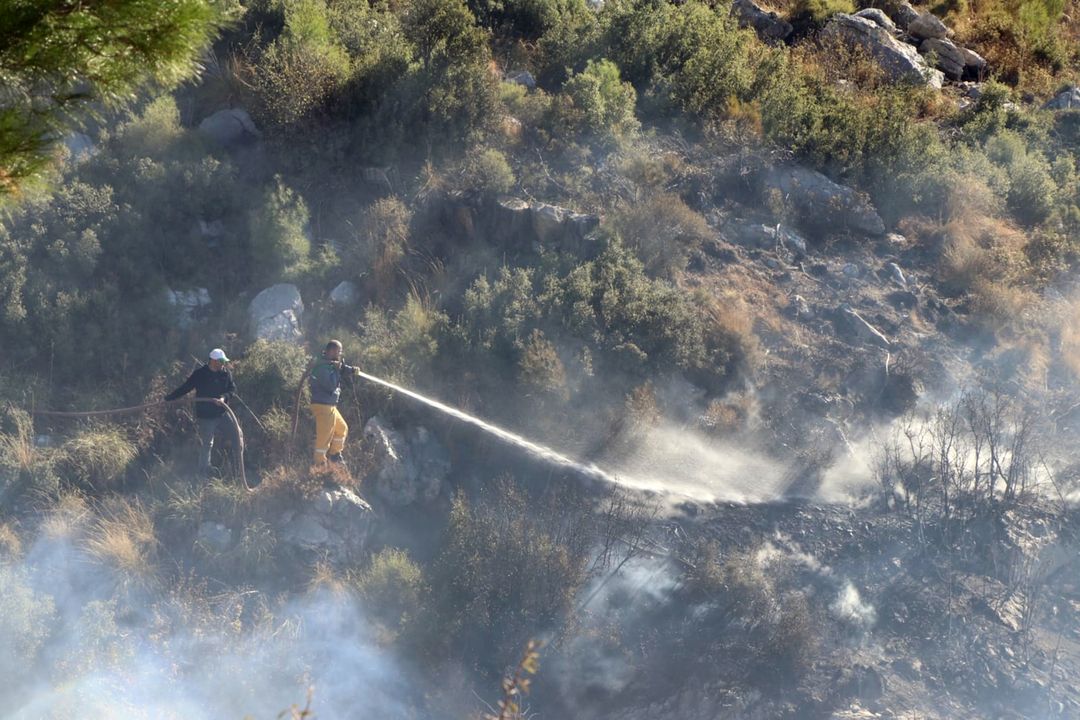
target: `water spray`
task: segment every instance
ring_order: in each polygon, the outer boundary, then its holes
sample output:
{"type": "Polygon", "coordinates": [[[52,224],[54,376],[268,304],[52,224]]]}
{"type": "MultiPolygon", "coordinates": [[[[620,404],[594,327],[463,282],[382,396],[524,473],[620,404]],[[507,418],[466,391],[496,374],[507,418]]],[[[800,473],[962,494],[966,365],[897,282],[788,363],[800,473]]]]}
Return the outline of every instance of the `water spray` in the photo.
{"type": "Polygon", "coordinates": [[[618,484],[617,478],[593,464],[586,464],[572,459],[552,449],[529,440],[519,435],[492,424],[458,409],[388,381],[361,371],[359,377],[416,400],[438,411],[475,427],[508,443],[524,449],[533,455],[551,464],[564,467],[586,476],[609,483],[618,484]]]}

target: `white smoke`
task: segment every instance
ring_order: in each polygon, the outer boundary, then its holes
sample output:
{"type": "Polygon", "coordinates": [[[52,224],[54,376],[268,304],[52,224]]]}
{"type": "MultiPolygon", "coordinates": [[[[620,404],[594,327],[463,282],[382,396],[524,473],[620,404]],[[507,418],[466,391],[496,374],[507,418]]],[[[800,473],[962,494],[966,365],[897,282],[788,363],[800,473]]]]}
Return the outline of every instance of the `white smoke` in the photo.
{"type": "Polygon", "coordinates": [[[727,502],[750,503],[774,501],[784,496],[787,474],[784,465],[751,447],[724,442],[704,437],[690,429],[664,425],[648,430],[629,451],[622,451],[615,457],[603,460],[622,485],[641,490],[680,497],[702,502],[727,502]]]}
{"type": "Polygon", "coordinates": [[[868,629],[873,626],[876,621],[876,612],[873,606],[863,601],[858,590],[849,580],[840,589],[834,601],[830,606],[830,610],[837,619],[861,629],[868,629]]]}
{"type": "Polygon", "coordinates": [[[376,644],[362,610],[350,597],[320,591],[274,606],[247,602],[239,595],[193,599],[175,591],[167,596],[132,588],[64,540],[40,539],[21,563],[0,565],[0,698],[4,717],[24,720],[78,718],[218,720],[228,718],[273,718],[294,705],[304,706],[309,687],[313,692],[311,709],[318,718],[424,718],[411,707],[413,684],[394,658],[376,644]]]}

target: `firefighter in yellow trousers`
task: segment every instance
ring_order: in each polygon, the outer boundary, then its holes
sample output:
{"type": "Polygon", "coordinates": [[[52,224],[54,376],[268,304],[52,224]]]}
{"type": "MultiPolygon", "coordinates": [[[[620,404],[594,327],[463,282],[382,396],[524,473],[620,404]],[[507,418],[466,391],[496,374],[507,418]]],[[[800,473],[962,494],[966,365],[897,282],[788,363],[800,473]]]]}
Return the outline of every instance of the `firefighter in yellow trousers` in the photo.
{"type": "Polygon", "coordinates": [[[351,380],[359,375],[361,369],[347,364],[341,359],[342,345],[338,340],[330,340],[322,352],[322,359],[312,370],[309,377],[309,384],[311,397],[310,408],[316,423],[314,451],[313,459],[316,464],[322,464],[328,461],[342,463],[342,453],[349,428],[337,408],[340,397],[340,386],[343,378],[351,380]]]}

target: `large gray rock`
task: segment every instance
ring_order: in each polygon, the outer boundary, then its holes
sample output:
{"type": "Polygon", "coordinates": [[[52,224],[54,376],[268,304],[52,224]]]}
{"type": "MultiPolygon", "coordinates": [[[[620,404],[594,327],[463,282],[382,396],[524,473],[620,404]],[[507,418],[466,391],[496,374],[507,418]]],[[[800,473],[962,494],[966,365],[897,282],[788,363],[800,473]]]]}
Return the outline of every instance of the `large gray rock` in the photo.
{"type": "Polygon", "coordinates": [[[203,119],[198,126],[199,131],[219,145],[226,147],[244,144],[257,140],[261,135],[247,111],[239,108],[219,110],[203,119]]]}
{"type": "Polygon", "coordinates": [[[793,26],[776,13],[762,9],[750,0],[734,0],[731,11],[740,26],[753,28],[760,38],[767,42],[780,42],[787,38],[793,31],[793,26]]]}
{"type": "Polygon", "coordinates": [[[895,23],[888,16],[884,11],[878,8],[866,8],[855,13],[854,15],[871,21],[891,34],[895,34],[897,30],[895,23]]]}
{"type": "Polygon", "coordinates": [[[823,31],[825,37],[834,38],[848,45],[861,47],[871,56],[892,82],[907,82],[941,88],[943,79],[942,73],[930,67],[914,47],[898,40],[887,31],[871,20],[861,17],[840,13],[831,18],[823,31]]]}
{"type": "Polygon", "coordinates": [[[375,522],[375,516],[370,505],[355,493],[345,487],[333,486],[320,492],[315,498],[305,501],[295,508],[290,509],[281,516],[277,535],[280,542],[297,553],[306,556],[326,558],[333,564],[346,564],[354,562],[363,556],[375,522]]]}
{"type": "Polygon", "coordinates": [[[1067,88],[1062,91],[1044,105],[1044,109],[1055,110],[1080,109],[1080,86],[1073,85],[1067,88]]]}
{"type": "Polygon", "coordinates": [[[302,340],[301,324],[304,310],[304,305],[298,289],[295,285],[282,283],[262,290],[251,302],[248,311],[251,334],[255,339],[278,341],[298,342],[302,340]]]}
{"type": "Polygon", "coordinates": [[[911,24],[921,16],[920,12],[913,7],[910,3],[905,1],[894,5],[890,4],[888,11],[891,19],[902,30],[907,31],[911,24]]]}
{"type": "Polygon", "coordinates": [[[364,428],[364,441],[372,450],[375,462],[375,468],[364,481],[366,487],[371,488],[374,495],[392,507],[402,507],[418,503],[428,503],[436,499],[441,493],[450,470],[449,453],[428,430],[421,426],[413,426],[403,433],[391,427],[376,415],[368,421],[364,428]]]}
{"type": "Polygon", "coordinates": [[[955,80],[960,80],[964,75],[967,59],[962,49],[949,40],[940,38],[929,38],[922,41],[919,46],[919,51],[922,55],[926,56],[932,53],[936,59],[936,67],[945,73],[946,77],[955,80]]]}
{"type": "Polygon", "coordinates": [[[165,292],[166,300],[174,308],[178,326],[183,329],[188,329],[198,320],[202,318],[204,311],[212,302],[207,288],[197,288],[190,290],[175,291],[167,288],[165,292]]]}
{"type": "Polygon", "coordinates": [[[330,292],[329,297],[331,303],[337,306],[346,307],[355,305],[359,298],[359,290],[355,283],[348,281],[342,281],[330,292]]]}
{"type": "Polygon", "coordinates": [[[947,39],[929,38],[921,42],[919,46],[919,52],[926,57],[932,53],[936,59],[936,66],[946,74],[950,79],[958,81],[965,77],[982,78],[985,74],[987,61],[978,54],[970,49],[959,46],[947,39]]]}
{"type": "Polygon", "coordinates": [[[519,70],[507,73],[505,80],[508,82],[521,85],[530,90],[536,89],[537,84],[535,78],[528,70],[519,70]]]}
{"type": "Polygon", "coordinates": [[[824,231],[849,230],[875,236],[885,234],[885,224],[875,208],[865,196],[848,187],[835,183],[821,173],[798,166],[784,166],[767,171],[763,180],[763,191],[768,194],[779,192],[783,200],[794,212],[801,226],[824,231]]]}
{"type": "Polygon", "coordinates": [[[942,21],[931,13],[923,13],[913,20],[906,28],[907,32],[914,38],[921,40],[933,38],[940,39],[946,38],[949,34],[949,30],[942,21]]]}

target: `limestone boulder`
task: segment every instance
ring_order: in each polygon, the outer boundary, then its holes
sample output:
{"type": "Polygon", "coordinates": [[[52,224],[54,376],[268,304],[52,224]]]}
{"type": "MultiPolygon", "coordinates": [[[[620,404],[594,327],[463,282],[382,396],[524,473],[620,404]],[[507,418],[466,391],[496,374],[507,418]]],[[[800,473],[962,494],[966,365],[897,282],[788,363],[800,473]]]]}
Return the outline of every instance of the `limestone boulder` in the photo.
{"type": "Polygon", "coordinates": [[[909,24],[906,29],[909,34],[914,38],[919,40],[932,39],[942,39],[947,38],[950,33],[948,28],[941,20],[931,13],[922,13],[909,24]]]}
{"type": "Polygon", "coordinates": [[[824,37],[835,39],[851,47],[859,47],[866,51],[882,69],[891,82],[908,82],[942,88],[943,73],[930,67],[914,47],[897,39],[888,31],[870,19],[839,13],[831,18],[822,33],[824,37]]]}
{"type": "Polygon", "coordinates": [[[1057,110],[1080,109],[1080,86],[1074,85],[1061,91],[1053,98],[1044,105],[1044,109],[1053,110],[1057,110]]]}
{"type": "Polygon", "coordinates": [[[279,541],[295,554],[306,557],[325,558],[335,565],[351,564],[362,558],[367,548],[369,539],[376,524],[375,515],[370,505],[356,493],[342,486],[333,485],[324,489],[313,498],[304,501],[296,507],[288,509],[280,516],[276,533],[279,541]]]}
{"type": "Polygon", "coordinates": [[[767,172],[763,177],[762,190],[766,195],[779,193],[781,199],[794,213],[800,226],[811,229],[825,232],[846,230],[877,237],[885,233],[885,223],[868,198],[852,189],[834,182],[819,172],[798,166],[782,166],[767,172]]]}
{"type": "Polygon", "coordinates": [[[878,8],[866,8],[855,13],[854,15],[871,21],[891,34],[897,33],[897,26],[889,16],[882,10],[878,8]]]}
{"type": "Polygon", "coordinates": [[[347,307],[355,305],[359,299],[359,289],[356,284],[350,281],[342,281],[330,292],[329,299],[334,306],[347,307]]]}
{"type": "Polygon", "coordinates": [[[178,326],[183,329],[188,329],[205,316],[205,311],[212,304],[208,289],[204,288],[177,291],[167,288],[165,292],[166,300],[174,310],[178,326]]]}
{"type": "Polygon", "coordinates": [[[220,110],[205,118],[200,122],[198,128],[201,133],[218,145],[226,148],[251,143],[261,137],[261,133],[246,110],[238,108],[220,110]]]}
{"type": "Polygon", "coordinates": [[[283,341],[299,343],[302,339],[301,324],[304,311],[304,306],[299,290],[295,285],[282,283],[267,288],[257,294],[250,304],[248,310],[250,334],[253,338],[274,341],[283,341]]]}
{"type": "Polygon", "coordinates": [[[775,43],[782,42],[794,31],[792,25],[778,15],[777,13],[763,9],[750,0],[734,0],[732,5],[731,12],[741,27],[752,28],[763,41],[775,43]]]}
{"type": "Polygon", "coordinates": [[[368,421],[363,432],[365,443],[374,456],[374,468],[364,480],[364,486],[372,489],[373,496],[393,507],[432,503],[441,494],[450,471],[449,453],[428,429],[422,426],[413,426],[404,431],[399,431],[375,415],[368,421]]]}

